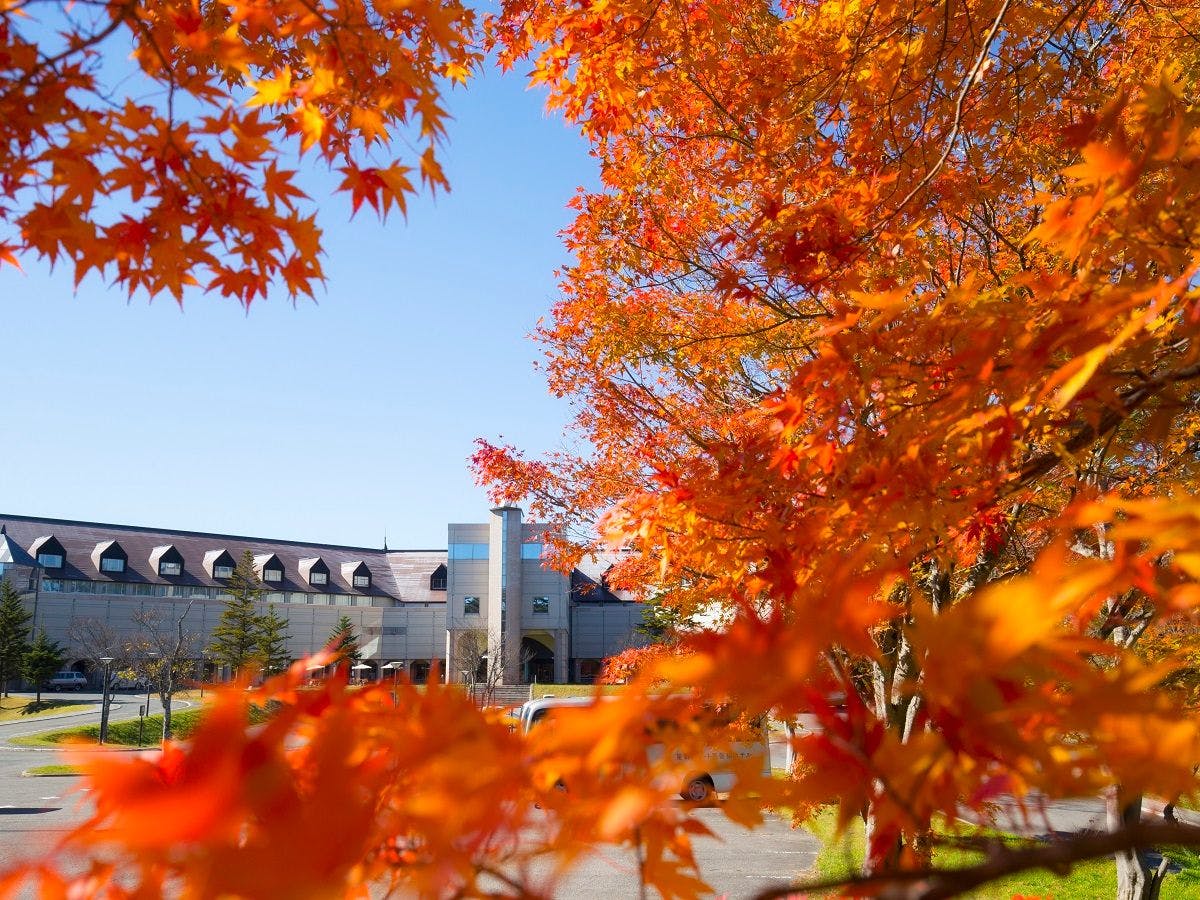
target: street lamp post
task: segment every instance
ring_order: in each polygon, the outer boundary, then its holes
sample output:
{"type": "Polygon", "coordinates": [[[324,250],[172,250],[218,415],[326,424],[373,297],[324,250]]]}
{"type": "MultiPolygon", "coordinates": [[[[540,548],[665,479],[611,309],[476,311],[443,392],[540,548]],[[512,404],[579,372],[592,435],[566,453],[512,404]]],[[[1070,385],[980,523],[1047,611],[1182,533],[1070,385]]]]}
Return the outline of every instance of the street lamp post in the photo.
{"type": "Polygon", "coordinates": [[[110,685],[110,667],[115,658],[105,656],[99,659],[103,666],[102,710],[99,733],[99,743],[104,744],[107,738],[108,728],[110,685]]]}
{"type": "MultiPolygon", "coordinates": [[[[146,686],[146,703],[142,708],[139,720],[139,747],[143,745],[144,741],[144,727],[145,719],[149,714],[151,698],[152,675],[148,665],[145,669],[147,685],[146,686]]],[[[147,655],[151,659],[158,656],[157,651],[149,651],[147,655]]]]}
{"type": "Polygon", "coordinates": [[[207,669],[209,658],[207,651],[203,651],[201,661],[200,684],[200,699],[203,700],[205,683],[207,675],[207,669]]]}
{"type": "Polygon", "coordinates": [[[401,664],[399,661],[391,661],[381,667],[381,670],[391,670],[393,675],[393,687],[391,693],[394,707],[398,706],[397,682],[398,676],[398,670],[401,664]]]}

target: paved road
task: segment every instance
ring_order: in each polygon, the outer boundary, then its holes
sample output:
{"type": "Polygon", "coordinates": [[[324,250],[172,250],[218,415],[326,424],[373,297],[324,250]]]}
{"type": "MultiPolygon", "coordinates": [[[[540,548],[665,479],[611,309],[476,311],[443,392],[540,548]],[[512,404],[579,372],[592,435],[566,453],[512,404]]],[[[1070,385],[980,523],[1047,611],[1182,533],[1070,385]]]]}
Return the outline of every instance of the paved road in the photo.
{"type": "MultiPolygon", "coordinates": [[[[0,747],[6,746],[10,738],[62,727],[99,723],[100,717],[100,705],[102,698],[100,692],[55,692],[43,691],[42,699],[67,700],[88,704],[80,707],[76,711],[4,722],[0,723],[0,747]]],[[[110,721],[137,719],[139,707],[146,704],[146,694],[116,693],[110,707],[110,721]]],[[[162,712],[162,706],[157,696],[152,696],[150,703],[149,715],[162,712]]],[[[189,707],[192,703],[175,699],[172,704],[173,712],[189,707]]],[[[13,692],[11,697],[32,699],[34,694],[13,692]]]]}
{"type": "MultiPolygon", "coordinates": [[[[20,860],[32,858],[45,852],[64,834],[90,813],[86,792],[73,777],[23,777],[22,773],[29,769],[61,762],[60,755],[56,750],[14,747],[9,741],[14,737],[58,728],[99,723],[101,694],[84,692],[42,692],[43,699],[71,699],[86,703],[78,711],[0,723],[0,870],[20,860]]],[[[136,719],[141,705],[146,703],[145,694],[116,694],[110,709],[110,721],[136,719]]],[[[150,703],[150,714],[161,713],[161,704],[156,696],[150,703]]],[[[174,711],[194,704],[176,699],[172,705],[174,711]]]]}
{"type": "MultiPolygon", "coordinates": [[[[751,897],[766,888],[790,884],[805,874],[814,864],[820,844],[810,833],[795,829],[777,817],[772,816],[759,828],[752,832],[729,822],[717,808],[695,810],[693,814],[715,833],[716,838],[699,838],[693,844],[702,876],[712,886],[716,897],[739,898],[751,897]]],[[[557,896],[595,898],[599,900],[624,900],[638,895],[637,867],[633,853],[606,848],[580,865],[559,888],[557,896]]]]}

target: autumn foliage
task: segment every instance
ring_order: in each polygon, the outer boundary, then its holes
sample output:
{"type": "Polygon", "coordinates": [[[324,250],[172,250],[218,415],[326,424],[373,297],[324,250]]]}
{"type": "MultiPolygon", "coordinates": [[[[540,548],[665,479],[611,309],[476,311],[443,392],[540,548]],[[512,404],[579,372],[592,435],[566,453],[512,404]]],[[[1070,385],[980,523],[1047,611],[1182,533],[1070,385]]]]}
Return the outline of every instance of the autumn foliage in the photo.
{"type": "MultiPolygon", "coordinates": [[[[336,684],[306,695],[284,678],[252,696],[282,704],[267,730],[245,734],[243,697],[230,695],[196,742],[153,761],[94,765],[100,817],[68,842],[103,847],[128,882],[191,885],[195,895],[255,894],[251,860],[283,853],[283,839],[320,842],[308,811],[348,792],[346,842],[304,861],[305,882],[351,892],[387,879],[430,895],[552,893],[561,871],[597,840],[638,845],[644,881],[671,897],[701,890],[689,840],[703,828],[667,799],[676,775],[650,764],[645,749],[666,722],[688,753],[724,737],[705,720],[705,703],[735,702],[750,715],[811,716],[820,727],[795,740],[800,762],[788,780],[764,781],[747,769],[724,811],[749,823],[769,804],[801,811],[835,803],[841,823],[867,818],[869,886],[916,871],[946,893],[967,876],[926,873],[931,825],[1005,797],[1111,795],[1127,814],[1115,836],[1066,848],[1055,862],[1146,845],[1137,817],[1141,794],[1196,798],[1200,724],[1190,687],[1200,595],[1200,349],[1200,11],[1194,3],[831,2],[510,0],[482,26],[482,40],[504,67],[522,67],[594,145],[603,187],[576,196],[560,299],[542,332],[551,390],[574,400],[585,453],[531,459],[484,442],[474,462],[498,500],[524,499],[560,529],[558,560],[613,544],[631,552],[615,577],[650,582],[684,613],[710,612],[718,625],[684,635],[676,651],[642,659],[625,696],[523,740],[447,691],[349,694],[336,684]],[[177,811],[177,850],[138,842],[119,822],[138,801],[177,811]],[[566,539],[581,522],[595,527],[589,542],[566,539]]],[[[87,72],[34,66],[14,6],[3,17],[11,71],[0,123],[13,130],[0,171],[15,181],[3,213],[19,229],[8,250],[66,256],[83,272],[105,261],[128,288],[183,290],[165,272],[212,272],[208,286],[248,301],[313,246],[274,165],[280,135],[341,161],[378,139],[363,109],[437,139],[436,74],[458,76],[475,61],[471,15],[448,4],[395,7],[202,6],[193,47],[165,11],[123,6],[147,77],[197,79],[201,105],[226,83],[242,101],[209,122],[219,147],[176,140],[161,113],[87,112],[54,86],[87,72]],[[260,211],[216,213],[180,180],[200,158],[207,152],[260,211]],[[99,227],[75,184],[151,206],[99,227]],[[281,250],[237,260],[247,228],[284,236],[281,250]],[[188,266],[157,266],[150,257],[191,247],[188,266]],[[94,183],[63,173],[80,158],[100,174],[94,183]],[[183,234],[169,252],[150,238],[183,234]]],[[[345,190],[382,211],[409,189],[406,182],[347,164],[345,190]]],[[[1200,845],[1200,835],[1176,828],[1171,842],[1200,845]]],[[[1011,854],[976,877],[1004,875],[1011,854]]]]}
{"type": "Polygon", "coordinates": [[[439,98],[446,83],[464,80],[479,56],[468,41],[473,14],[456,2],[257,0],[219,2],[180,0],[52,4],[0,1],[0,263],[16,264],[28,254],[71,269],[77,283],[93,270],[132,294],[168,294],[180,301],[191,286],[248,304],[272,291],[310,298],[323,277],[314,205],[295,182],[297,161],[307,155],[340,172],[354,212],[364,203],[381,213],[405,208],[406,199],[422,182],[431,189],[448,187],[435,153],[447,119],[439,98]]]}

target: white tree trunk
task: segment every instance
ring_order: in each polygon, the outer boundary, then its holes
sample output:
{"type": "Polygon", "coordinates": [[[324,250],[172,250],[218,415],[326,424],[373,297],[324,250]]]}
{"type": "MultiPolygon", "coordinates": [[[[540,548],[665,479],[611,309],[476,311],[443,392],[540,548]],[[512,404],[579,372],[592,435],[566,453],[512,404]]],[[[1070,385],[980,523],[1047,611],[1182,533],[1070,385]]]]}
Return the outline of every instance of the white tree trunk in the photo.
{"type": "MultiPolygon", "coordinates": [[[[1140,849],[1135,848],[1115,854],[1117,873],[1116,900],[1158,900],[1163,879],[1166,873],[1166,859],[1155,872],[1151,870],[1144,854],[1140,849]]],[[[1115,831],[1124,826],[1137,824],[1141,820],[1142,798],[1140,794],[1131,798],[1121,796],[1119,791],[1113,791],[1106,799],[1107,820],[1109,831],[1115,831]]]]}

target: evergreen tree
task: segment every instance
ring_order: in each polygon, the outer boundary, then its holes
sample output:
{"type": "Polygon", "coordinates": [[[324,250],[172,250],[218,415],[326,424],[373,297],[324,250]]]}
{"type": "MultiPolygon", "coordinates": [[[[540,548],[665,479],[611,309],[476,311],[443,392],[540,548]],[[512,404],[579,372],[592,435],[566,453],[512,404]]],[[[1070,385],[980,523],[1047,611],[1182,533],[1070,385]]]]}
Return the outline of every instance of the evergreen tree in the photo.
{"type": "Polygon", "coordinates": [[[21,671],[21,663],[28,649],[29,627],[30,614],[26,610],[19,593],[6,578],[0,581],[0,692],[7,697],[9,681],[21,671]]]}
{"type": "Polygon", "coordinates": [[[344,662],[348,664],[357,663],[362,656],[358,644],[358,638],[354,630],[353,624],[348,616],[342,615],[332,631],[327,646],[336,655],[331,665],[338,666],[344,662]]]}
{"type": "Polygon", "coordinates": [[[265,590],[254,566],[253,556],[248,549],[243,554],[227,584],[227,597],[220,620],[213,632],[213,638],[208,650],[213,659],[228,666],[237,674],[246,664],[259,658],[259,616],[257,612],[257,605],[265,590]]]}
{"type": "Polygon", "coordinates": [[[292,661],[287,649],[289,639],[288,628],[288,620],[277,613],[274,605],[270,603],[265,614],[259,617],[257,624],[257,653],[263,664],[265,674],[273,674],[284,670],[292,661]]]}
{"type": "Polygon", "coordinates": [[[36,693],[35,703],[40,704],[43,684],[53,676],[64,664],[64,649],[56,642],[48,638],[44,629],[39,629],[36,638],[25,654],[22,663],[21,671],[25,678],[34,684],[36,693]]]}

